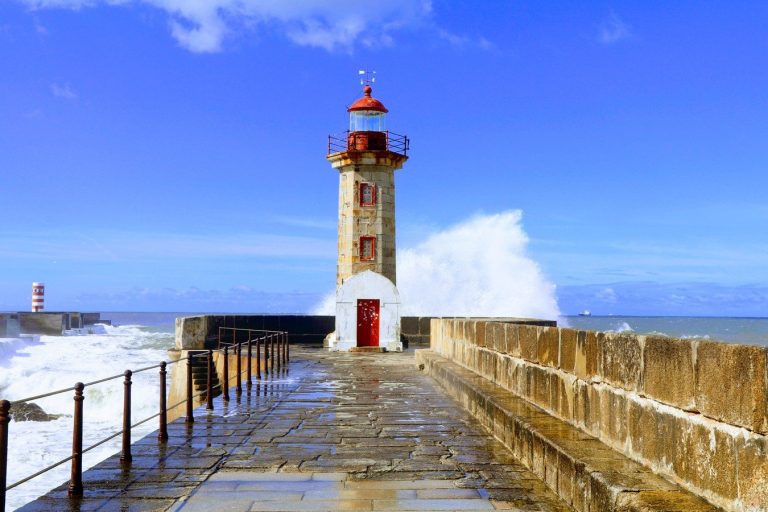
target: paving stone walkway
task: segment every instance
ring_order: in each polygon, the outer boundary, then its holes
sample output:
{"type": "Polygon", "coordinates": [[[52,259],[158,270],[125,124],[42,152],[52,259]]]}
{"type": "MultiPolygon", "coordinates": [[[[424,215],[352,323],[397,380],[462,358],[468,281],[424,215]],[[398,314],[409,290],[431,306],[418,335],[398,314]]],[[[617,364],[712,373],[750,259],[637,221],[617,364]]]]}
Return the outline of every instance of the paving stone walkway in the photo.
{"type": "Polygon", "coordinates": [[[434,381],[416,369],[412,352],[380,354],[331,354],[315,348],[293,347],[290,370],[255,384],[251,392],[226,404],[218,397],[213,413],[198,408],[194,425],[186,426],[181,419],[169,425],[170,441],[160,447],[152,435],[134,445],[134,459],[130,468],[123,468],[114,456],[85,474],[85,498],[74,501],[67,499],[65,486],[21,509],[25,512],[43,510],[171,510],[175,511],[324,510],[489,510],[562,511],[569,510],[541,481],[523,467],[462,408],[442,393],[434,381]]]}

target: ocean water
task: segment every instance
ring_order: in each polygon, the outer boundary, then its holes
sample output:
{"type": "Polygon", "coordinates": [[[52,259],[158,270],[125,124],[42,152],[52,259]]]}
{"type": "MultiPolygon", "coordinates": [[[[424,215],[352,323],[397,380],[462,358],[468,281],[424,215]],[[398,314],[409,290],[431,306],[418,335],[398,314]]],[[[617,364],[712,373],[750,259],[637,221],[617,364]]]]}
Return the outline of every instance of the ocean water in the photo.
{"type": "Polygon", "coordinates": [[[639,334],[657,334],[682,338],[719,340],[724,342],[754,345],[768,346],[768,318],[708,317],[670,317],[656,316],[652,317],[630,316],[565,316],[559,318],[558,325],[588,330],[622,332],[635,332],[639,334]]]}
{"type": "MultiPolygon", "coordinates": [[[[173,346],[174,314],[104,313],[103,318],[112,320],[115,326],[97,325],[87,331],[60,336],[34,336],[11,339],[0,339],[0,397],[13,401],[55,390],[73,386],[76,381],[87,382],[156,364],[168,359],[167,350],[173,346]]],[[[9,426],[8,484],[13,483],[71,454],[73,391],[55,396],[34,401],[48,413],[65,415],[56,420],[47,422],[12,421],[9,426]]],[[[84,405],[84,447],[88,446],[121,430],[123,382],[122,378],[85,388],[84,405]]],[[[134,375],[132,390],[132,423],[156,414],[158,403],[158,369],[134,375]]],[[[8,492],[8,509],[13,510],[68,480],[70,465],[66,463],[8,492]]],[[[90,467],[120,450],[120,436],[84,455],[84,468],[90,467]]],[[[132,438],[137,440],[157,428],[157,419],[133,429],[132,438]]]]}

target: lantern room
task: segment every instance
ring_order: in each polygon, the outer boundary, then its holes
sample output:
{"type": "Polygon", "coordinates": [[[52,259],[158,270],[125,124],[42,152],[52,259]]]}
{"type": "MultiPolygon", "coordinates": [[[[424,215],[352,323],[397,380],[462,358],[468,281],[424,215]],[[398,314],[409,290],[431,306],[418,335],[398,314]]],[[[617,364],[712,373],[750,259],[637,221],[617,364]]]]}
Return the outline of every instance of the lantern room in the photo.
{"type": "Polygon", "coordinates": [[[366,84],[363,90],[364,96],[359,99],[348,108],[349,116],[349,126],[348,149],[361,151],[370,150],[387,150],[386,118],[387,110],[383,103],[372,97],[372,87],[366,84]]]}
{"type": "Polygon", "coordinates": [[[350,116],[350,123],[349,128],[350,132],[371,131],[377,131],[382,132],[386,131],[386,115],[388,111],[384,105],[378,100],[371,96],[372,89],[368,84],[364,88],[364,96],[356,101],[353,105],[348,108],[350,116]]]}

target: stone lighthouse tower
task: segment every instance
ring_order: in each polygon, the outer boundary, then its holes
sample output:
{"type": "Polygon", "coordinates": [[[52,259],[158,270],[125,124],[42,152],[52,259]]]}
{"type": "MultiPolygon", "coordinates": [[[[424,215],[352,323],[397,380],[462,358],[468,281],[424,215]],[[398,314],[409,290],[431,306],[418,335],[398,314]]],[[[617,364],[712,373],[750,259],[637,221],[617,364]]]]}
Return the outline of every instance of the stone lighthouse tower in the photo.
{"type": "Polygon", "coordinates": [[[363,96],[348,107],[350,129],[339,136],[329,136],[328,160],[339,173],[338,245],[336,339],[330,343],[335,350],[368,349],[402,350],[400,339],[400,301],[396,286],[395,213],[395,171],[401,168],[408,157],[409,141],[406,136],[393,133],[387,129],[387,109],[382,102],[372,96],[371,80],[363,80],[363,96]]]}

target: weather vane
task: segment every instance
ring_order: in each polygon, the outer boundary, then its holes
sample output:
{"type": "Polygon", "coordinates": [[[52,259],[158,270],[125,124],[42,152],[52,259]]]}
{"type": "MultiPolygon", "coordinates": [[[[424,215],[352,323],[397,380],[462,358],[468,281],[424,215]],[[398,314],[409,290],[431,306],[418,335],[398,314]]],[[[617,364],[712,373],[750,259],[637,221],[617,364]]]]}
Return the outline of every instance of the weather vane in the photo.
{"type": "Polygon", "coordinates": [[[376,70],[366,70],[362,69],[364,70],[359,70],[360,81],[361,85],[371,85],[375,83],[376,75],[376,70]]]}

